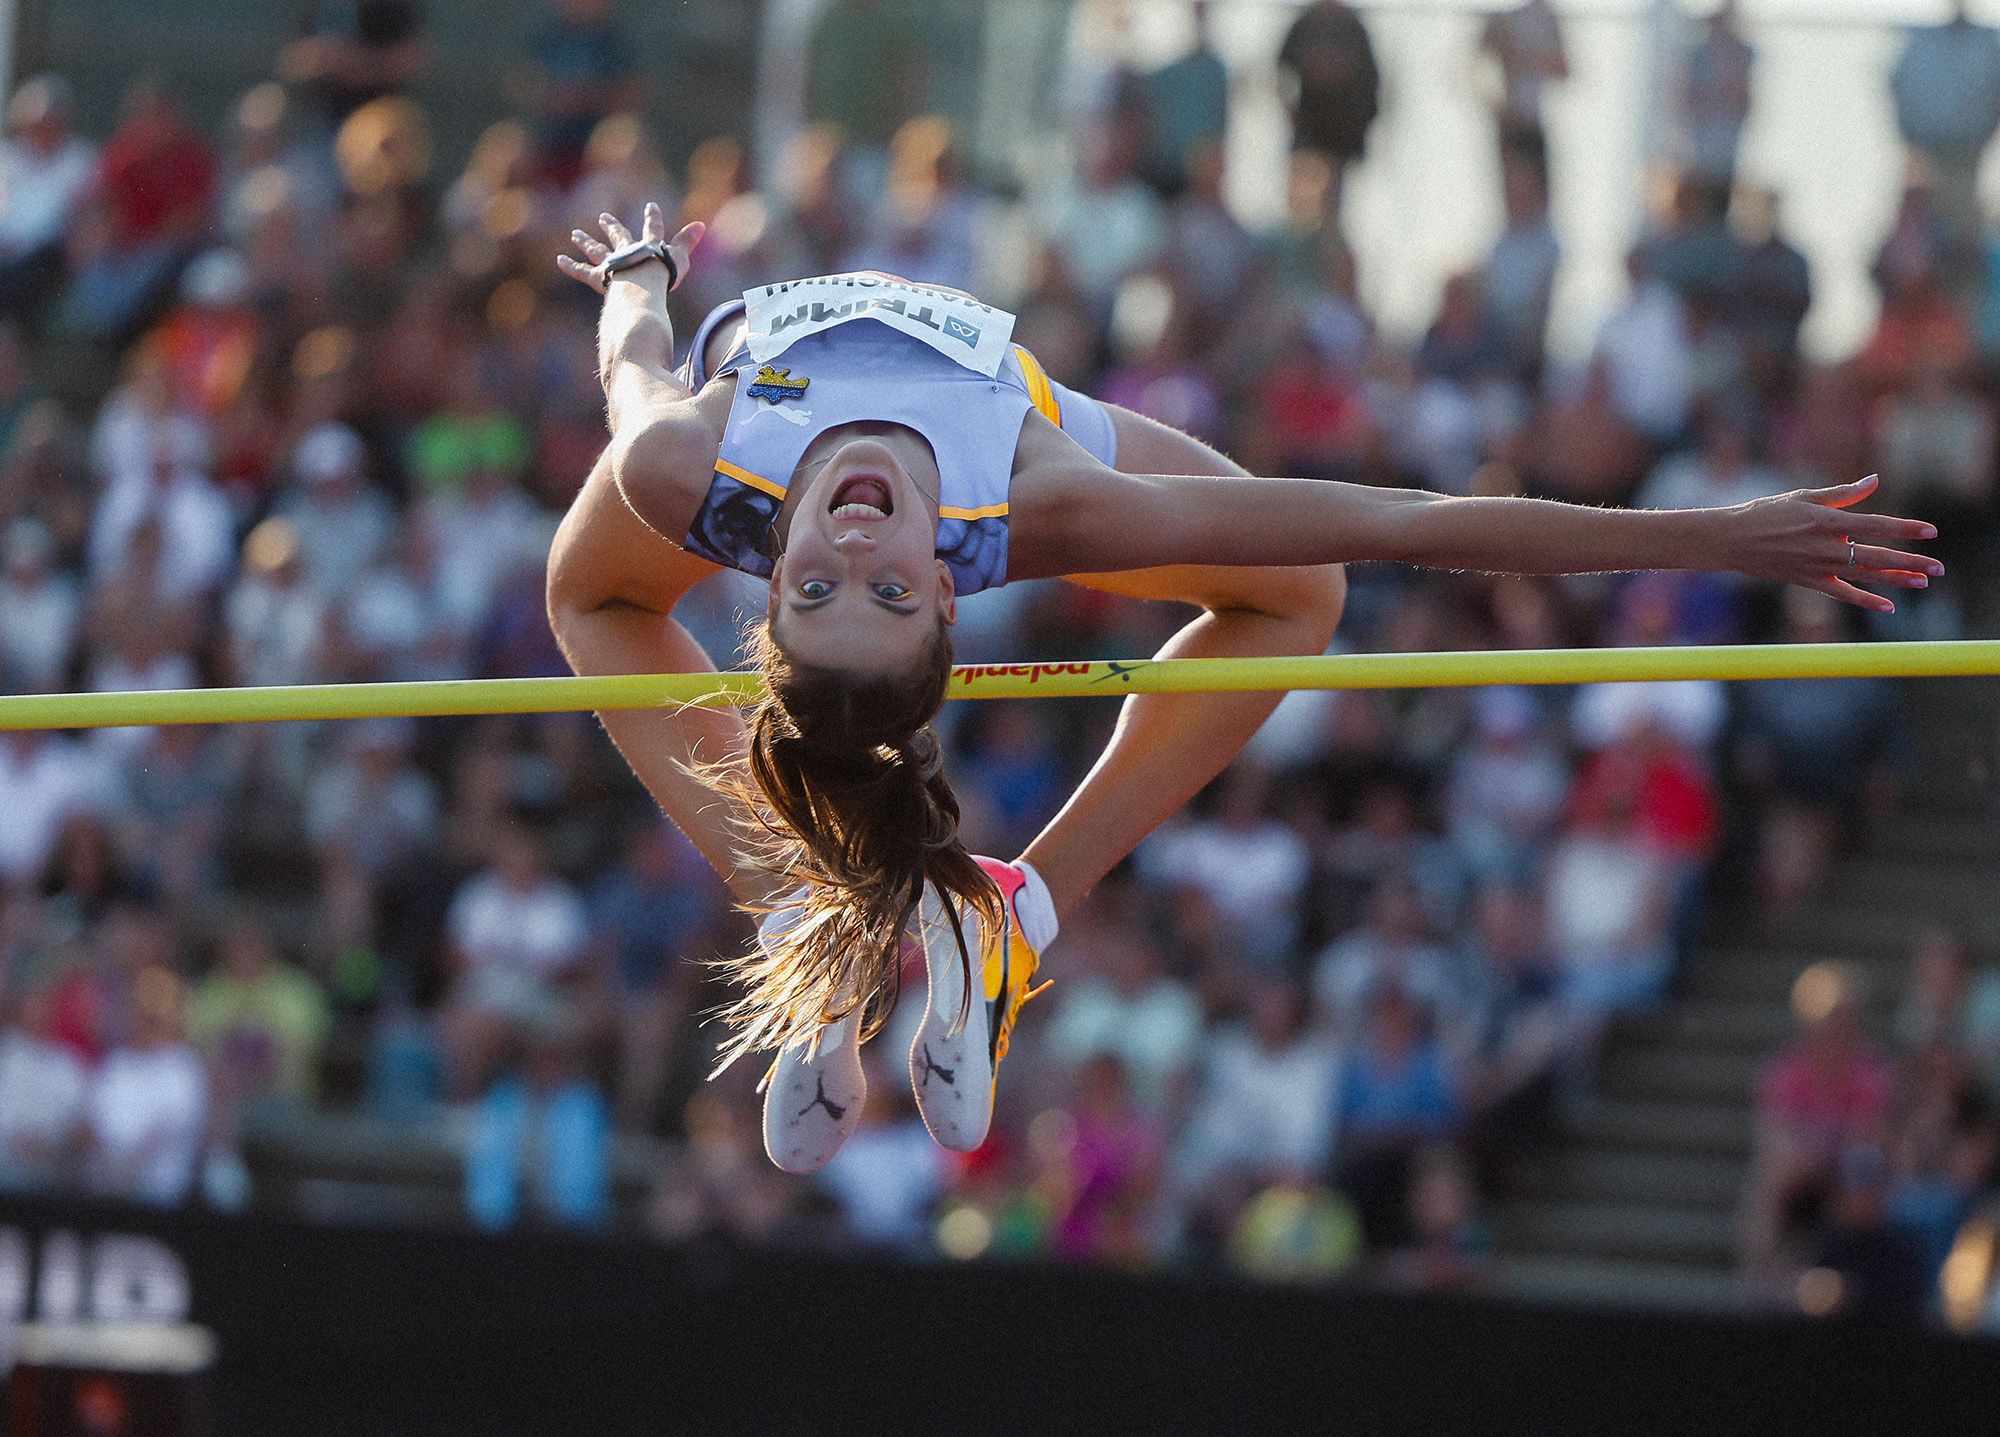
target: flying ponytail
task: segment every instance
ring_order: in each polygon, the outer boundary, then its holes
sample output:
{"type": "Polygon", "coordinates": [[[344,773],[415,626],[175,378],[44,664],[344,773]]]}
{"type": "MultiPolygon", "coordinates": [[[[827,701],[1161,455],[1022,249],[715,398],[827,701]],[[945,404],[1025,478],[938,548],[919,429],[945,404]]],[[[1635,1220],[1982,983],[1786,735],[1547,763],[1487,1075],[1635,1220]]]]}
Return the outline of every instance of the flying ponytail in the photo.
{"type": "MultiPolygon", "coordinates": [[[[906,673],[874,675],[802,665],[786,658],[761,621],[749,634],[752,660],[766,678],[767,694],[749,713],[747,764],[706,770],[703,777],[747,815],[752,850],[788,890],[805,889],[805,896],[762,911],[784,914],[746,954],[723,965],[748,991],[721,1011],[733,1031],[723,1046],[722,1066],[749,1052],[781,1049],[816,1033],[820,1027],[858,1013],[863,1042],[884,1024],[899,994],[903,937],[928,885],[997,927],[1001,896],[959,839],[959,805],[943,770],[941,746],[930,724],[943,702],[952,659],[948,628],[942,623],[923,662],[906,673]]],[[[972,955],[961,931],[958,941],[970,995],[972,955]]]]}

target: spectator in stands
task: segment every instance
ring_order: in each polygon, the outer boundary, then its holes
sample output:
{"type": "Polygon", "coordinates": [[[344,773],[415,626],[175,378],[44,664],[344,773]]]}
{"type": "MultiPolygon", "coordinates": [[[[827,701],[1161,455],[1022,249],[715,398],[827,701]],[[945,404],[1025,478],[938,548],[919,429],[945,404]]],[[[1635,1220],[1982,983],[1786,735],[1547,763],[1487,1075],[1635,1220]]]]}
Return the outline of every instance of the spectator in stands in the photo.
{"type": "Polygon", "coordinates": [[[0,143],[0,315],[33,326],[61,287],[66,265],[64,248],[72,219],[86,198],[98,171],[95,147],[72,131],[74,101],[68,82],[55,75],[39,75],[21,82],[7,105],[7,139],[0,143]]]}
{"type": "Polygon", "coordinates": [[[1339,1185],[1354,1201],[1364,1235],[1371,1248],[1397,1247],[1410,1239],[1410,1181],[1418,1153],[1429,1144],[1451,1137],[1460,1121],[1460,1100],[1426,1003],[1391,976],[1369,990],[1353,1044],[1342,1065],[1336,1101],[1339,1138],[1335,1156],[1339,1185]]]}
{"type": "Polygon", "coordinates": [[[88,1169],[93,1189],[103,1195],[159,1205],[174,1205],[186,1199],[192,1190],[202,1152],[209,1110],[209,1092],[200,1057],[186,1042],[186,990],[181,980],[163,967],[140,970],[133,984],[135,1025],[130,1042],[112,1048],[93,1078],[88,1105],[88,1169]]]}
{"type": "Polygon", "coordinates": [[[1906,1055],[1917,1055],[1935,1049],[1948,1050],[1963,1066],[1970,1078],[1992,1095],[2000,1091],[2000,969],[1976,963],[1973,950],[1961,932],[1939,924],[1924,928],[1912,952],[1909,975],[1895,1019],[1895,1040],[1906,1055]]]}
{"type": "Polygon", "coordinates": [[[1373,994],[1387,985],[1421,1009],[1428,1024],[1457,1018],[1460,994],[1449,955],[1434,941],[1431,923],[1416,887],[1407,875],[1391,872],[1377,882],[1368,899],[1363,923],[1331,945],[1313,962],[1312,990],[1320,1020],[1345,1037],[1362,1030],[1373,994]]]}
{"type": "Polygon", "coordinates": [[[1160,830],[1139,849],[1141,872],[1158,884],[1199,886],[1234,926],[1239,953],[1254,960],[1276,964],[1299,936],[1299,902],[1309,871],[1309,856],[1295,832],[1268,814],[1269,777],[1251,765],[1239,762],[1221,781],[1221,794],[1214,816],[1178,822],[1160,830]]]}
{"type": "Polygon", "coordinates": [[[10,685],[23,692],[54,692],[64,688],[73,664],[81,620],[81,604],[75,581],[56,566],[55,540],[46,526],[37,519],[25,517],[15,520],[0,539],[0,661],[10,685]]]}
{"type": "Polygon", "coordinates": [[[1122,1084],[1129,1084],[1135,1103],[1153,1113],[1165,1112],[1183,1096],[1180,1090],[1202,1051],[1202,1014],[1190,987],[1164,971],[1152,939],[1124,920],[1127,911],[1100,888],[1089,906],[1071,918],[1063,938],[1066,961],[1076,963],[1079,973],[1058,995],[1044,1036],[1045,1056],[1072,1074],[1098,1058],[1108,1056],[1118,1060],[1122,1084]]]}
{"type": "MultiPolygon", "coordinates": [[[[1760,891],[1768,903],[1793,906],[1817,890],[1834,855],[1841,830],[1852,831],[1859,817],[1892,803],[1907,756],[1898,689],[1887,680],[1862,678],[1844,681],[1792,679],[1738,686],[1733,755],[1739,781],[1761,802],[1760,891]]],[[[1784,597],[1785,640],[1795,643],[1828,642],[1842,638],[1841,616],[1831,611],[1831,602],[1801,591],[1784,597]]]]}
{"type": "Polygon", "coordinates": [[[326,994],[307,974],[281,959],[266,924],[244,912],[233,915],[219,938],[214,969],[195,986],[189,1014],[189,1038],[207,1061],[212,1099],[219,1114],[253,1115],[259,1107],[302,1108],[316,1091],[318,1055],[328,1029],[326,994]]]}
{"type": "Polygon", "coordinates": [[[1368,132],[1379,111],[1381,79],[1369,34],[1358,14],[1342,0],[1314,0],[1288,28],[1277,57],[1276,65],[1288,84],[1294,148],[1313,152],[1328,163],[1330,180],[1326,193],[1327,213],[1337,220],[1347,166],[1362,156],[1368,132]]]}
{"type": "Polygon", "coordinates": [[[234,519],[226,498],[204,471],[210,455],[206,441],[193,426],[174,424],[152,430],[145,469],[110,485],[94,516],[89,543],[89,577],[93,590],[118,596],[115,602],[144,609],[152,623],[159,623],[161,609],[197,610],[227,581],[233,561],[234,519]]]}
{"type": "Polygon", "coordinates": [[[1569,65],[1561,22],[1550,0],[1519,0],[1512,7],[1490,13],[1481,31],[1479,51],[1493,60],[1498,71],[1499,92],[1491,101],[1504,164],[1522,160],[1546,175],[1545,106],[1549,90],[1569,77],[1569,65]]]}
{"type": "Polygon", "coordinates": [[[1444,802],[1448,834],[1467,868],[1477,876],[1519,875],[1532,868],[1552,836],[1569,792],[1571,773],[1540,702],[1523,689],[1500,687],[1480,690],[1472,699],[1472,733],[1452,760],[1444,802]]]}
{"type": "Polygon", "coordinates": [[[154,892],[176,912],[187,912],[222,893],[227,877],[219,852],[228,828],[229,799],[237,790],[239,773],[233,745],[214,729],[183,724],[153,730],[127,771],[123,802],[115,809],[119,846],[138,887],[154,892]]]}
{"type": "Polygon", "coordinates": [[[1124,277],[1158,260],[1166,241],[1165,219],[1159,200],[1136,176],[1134,142],[1120,130],[1087,135],[1078,179],[1050,196],[1038,222],[1066,281],[1074,288],[1097,324],[1108,317],[1113,296],[1124,277]]]}
{"type": "Polygon", "coordinates": [[[1990,404],[1958,381],[1940,355],[1920,354],[1913,364],[1909,382],[1886,399],[1877,418],[1876,441],[1884,488],[1903,512],[1933,521],[1941,535],[1937,550],[1955,580],[1915,608],[1911,617],[1926,637],[1959,638],[1970,607],[1958,595],[1979,596],[1985,592],[1995,513],[1995,424],[1990,404]]]}
{"type": "Polygon", "coordinates": [[[451,993],[441,1019],[454,1092],[466,1097],[480,1088],[492,1060],[512,1025],[557,1022],[565,1012],[562,988],[584,956],[588,935],[587,913],[571,885],[548,871],[542,843],[518,821],[492,837],[492,865],[463,884],[453,901],[446,919],[448,958],[453,977],[451,993]]]}
{"type": "Polygon", "coordinates": [[[103,148],[89,222],[72,232],[70,262],[73,275],[62,317],[63,326],[94,340],[119,343],[136,333],[166,299],[177,271],[209,232],[217,179],[214,153],[172,97],[152,83],[140,83],[126,97],[122,122],[103,148]]]}
{"type": "Polygon", "coordinates": [[[189,1011],[189,1035],[206,1068],[209,1097],[207,1144],[202,1174],[203,1192],[212,1204],[227,1209],[241,1208],[250,1197],[251,1180],[241,1154],[245,1125],[280,1114],[296,1115],[314,1096],[320,1047],[326,1035],[329,1017],[325,995],[317,983],[279,958],[266,927],[245,913],[231,918],[220,939],[215,967],[196,987],[189,1011]]]}
{"type": "Polygon", "coordinates": [[[1741,258],[1738,326],[1745,349],[1744,366],[1756,390],[1767,403],[1780,401],[1796,384],[1800,331],[1813,297],[1811,264],[1784,232],[1778,194],[1761,186],[1740,186],[1732,213],[1746,246],[1741,258]]]}
{"type": "Polygon", "coordinates": [[[609,0],[556,0],[528,39],[525,61],[515,85],[534,130],[543,183],[562,187],[576,179],[591,132],[611,113],[634,109],[642,102],[644,86],[638,53],[609,0]]]}
{"type": "Polygon", "coordinates": [[[1686,509],[1707,506],[1729,506],[1780,492],[1784,486],[1778,476],[1757,461],[1752,415],[1740,406],[1720,405],[1708,408],[1697,422],[1695,450],[1667,456],[1652,472],[1635,501],[1645,508],[1686,509]]]}
{"type": "Polygon", "coordinates": [[[105,805],[115,797],[116,774],[75,740],[43,731],[24,730],[0,734],[0,811],[8,816],[0,828],[0,882],[12,885],[31,880],[43,871],[64,821],[80,810],[105,805]]]}
{"type": "Polygon", "coordinates": [[[1075,1075],[1074,1097],[1059,1111],[1043,1156],[1044,1172],[1037,1185],[1051,1205],[1049,1247],[1054,1257],[1126,1263],[1143,1255],[1146,1243],[1145,1208],[1156,1183],[1162,1136],[1148,1112],[1133,1101],[1122,1065],[1114,1055],[1102,1054],[1089,1060],[1075,1075]]]}
{"type": "Polygon", "coordinates": [[[1490,1179],[1507,1157],[1506,1151],[1523,1133],[1532,1132],[1559,1079],[1566,1029],[1560,972],[1549,945],[1540,896],[1531,886],[1494,883],[1478,891],[1470,908],[1466,980],[1471,994],[1454,1055],[1461,1072],[1473,1156],[1490,1179]]]}
{"type": "Polygon", "coordinates": [[[995,848],[1022,849],[1069,795],[1062,769],[1043,726],[1021,705],[994,705],[991,715],[983,715],[977,743],[972,745],[967,771],[974,776],[970,786],[985,797],[996,829],[986,841],[995,848]]]}
{"type": "Polygon", "coordinates": [[[582,1072],[580,1035],[547,1016],[524,1022],[511,1039],[522,1050],[518,1061],[508,1063],[477,1100],[465,1171],[466,1206],[475,1224],[492,1231],[512,1226],[525,1210],[538,1220],[556,1226],[586,1228],[603,1226],[612,1218],[612,1153],[610,1109],[602,1093],[582,1072]]]}
{"type": "Polygon", "coordinates": [[[46,982],[18,975],[9,980],[4,1024],[0,1024],[0,1191],[45,1191],[72,1180],[81,1145],[89,1086],[89,1073],[78,1057],[53,1036],[53,992],[46,982]]]}
{"type": "Polygon", "coordinates": [[[1631,287],[1626,303],[1606,319],[1599,333],[1596,362],[1601,368],[1609,402],[1616,415],[1638,435],[1657,444],[1670,444],[1682,434],[1694,395],[1694,355],[1685,307],[1678,294],[1658,276],[1642,246],[1628,254],[1627,269],[1631,287]]]}
{"type": "Polygon", "coordinates": [[[1148,104],[1148,177],[1165,199],[1172,200],[1187,187],[1194,157],[1200,152],[1219,150],[1226,136],[1230,76],[1213,45],[1210,0],[1195,0],[1187,7],[1193,29],[1193,42],[1188,52],[1147,75],[1145,87],[1148,104]]]}
{"type": "Polygon", "coordinates": [[[337,614],[350,676],[354,681],[414,681],[469,677],[468,630],[475,616],[457,608],[439,567],[439,542],[431,518],[405,517],[391,550],[358,577],[337,614]]]}
{"type": "Polygon", "coordinates": [[[1390,1284],[1429,1290],[1471,1290],[1480,1286],[1489,1278],[1495,1235],[1479,1215],[1476,1192],[1466,1166],[1448,1146],[1426,1148],[1416,1159],[1409,1184],[1409,1242],[1388,1254],[1380,1269],[1383,1279],[1390,1284]]]}
{"type": "Polygon", "coordinates": [[[1740,138],[1750,110],[1755,51],[1739,32],[1740,7],[1736,0],[1724,0],[1703,24],[1700,38],[1689,47],[1683,62],[1678,99],[1679,116],[1687,138],[1686,170],[1691,177],[1725,199],[1734,188],[1740,138]]]}
{"type": "Polygon", "coordinates": [[[1264,1282],[1328,1282],[1352,1271],[1362,1254],[1362,1236],[1350,1204],[1334,1190],[1298,1181],[1275,1183],[1252,1197],[1245,1205],[1228,1241],[1231,1264],[1244,1274],[1264,1282]]]}
{"type": "Polygon", "coordinates": [[[621,1129],[650,1132],[659,1114],[678,1029],[688,1012],[693,963],[701,961],[706,947],[721,940],[717,929],[723,919],[714,890],[702,880],[702,861],[679,831],[651,816],[631,827],[617,863],[592,886],[589,899],[592,941],[602,968],[620,1046],[616,1111],[621,1129]]]}
{"type": "Polygon", "coordinates": [[[1675,873],[1669,860],[1640,827],[1636,793],[1614,791],[1588,797],[1589,804],[1575,812],[1551,855],[1545,888],[1551,948],[1559,965],[1569,1041],[1579,1063],[1588,1064],[1611,1018],[1646,1008],[1662,993],[1671,968],[1675,873]]]}
{"type": "Polygon", "coordinates": [[[1246,1178],[1254,1183],[1311,1177],[1324,1169],[1334,1146],[1339,1049],[1326,1035],[1306,1027],[1306,998],[1292,982],[1266,977],[1250,988],[1245,1019],[1222,1030],[1210,1041],[1197,1091],[1171,1167],[1178,1190],[1192,1197],[1212,1186],[1246,1178]]]}
{"type": "Polygon", "coordinates": [[[293,522],[301,536],[311,536],[298,552],[306,585],[325,600],[334,600],[345,594],[357,579],[388,547],[394,528],[394,514],[385,496],[369,482],[367,448],[355,430],[335,422],[315,426],[300,439],[290,461],[294,484],[277,502],[274,513],[293,522]]]}
{"type": "Polygon", "coordinates": [[[915,279],[961,289],[976,284],[982,271],[980,248],[983,201],[964,181],[953,127],[938,115],[917,116],[897,129],[888,148],[888,171],[881,206],[841,264],[844,270],[881,269],[915,279]]]}
{"type": "Polygon", "coordinates": [[[1494,325],[1507,347],[1511,377],[1532,385],[1541,375],[1547,326],[1561,253],[1551,217],[1546,173],[1529,161],[1511,153],[1502,159],[1502,195],[1505,224],[1488,256],[1483,273],[1485,300],[1494,325]]]}
{"type": "Polygon", "coordinates": [[[931,1213],[946,1191],[947,1154],[933,1142],[916,1111],[909,1086],[870,1054],[866,1104],[861,1126],[819,1174],[819,1183],[833,1197],[847,1230],[857,1242],[871,1246],[918,1252],[927,1244],[931,1213]]]}
{"type": "Polygon", "coordinates": [[[420,75],[430,57],[419,0],[310,0],[299,37],[287,44],[277,60],[279,78],[302,88],[310,98],[327,139],[356,110],[375,99],[407,90],[420,75]]]}
{"type": "Polygon", "coordinates": [[[1866,991],[1857,972],[1844,965],[1823,962],[1805,970],[1792,989],[1792,1007],[1803,1032],[1767,1064],[1758,1081],[1756,1138],[1743,1210],[1741,1257],[1748,1276],[1766,1282],[1783,1274],[1783,1242],[1801,1212],[1827,1200],[1844,1162],[1852,1153],[1879,1162],[1893,1095],[1893,1069],[1861,1030],[1866,991]]]}
{"type": "Polygon", "coordinates": [[[241,570],[223,609],[232,682],[241,685],[285,685],[324,681],[322,668],[328,645],[326,596],[306,582],[303,536],[296,522],[285,518],[269,518],[257,526],[243,541],[241,570]]]}
{"type": "Polygon", "coordinates": [[[1892,74],[1890,84],[1897,124],[1906,142],[1924,159],[1947,232],[1957,241],[1973,236],[1980,220],[1975,176],[1979,162],[2000,123],[2000,34],[1971,20],[1967,0],[1954,0],[1947,22],[1913,29],[1892,74]]]}
{"type": "Polygon", "coordinates": [[[1927,1256],[1915,1235],[1889,1220],[1890,1170],[1880,1150],[1860,1147],[1844,1154],[1838,1162],[1828,1206],[1828,1221],[1811,1254],[1809,1269],[1797,1286],[1801,1306],[1814,1316],[1839,1315],[1875,1321],[1887,1320],[1914,1325],[1925,1312],[1929,1292],[1927,1256]]]}

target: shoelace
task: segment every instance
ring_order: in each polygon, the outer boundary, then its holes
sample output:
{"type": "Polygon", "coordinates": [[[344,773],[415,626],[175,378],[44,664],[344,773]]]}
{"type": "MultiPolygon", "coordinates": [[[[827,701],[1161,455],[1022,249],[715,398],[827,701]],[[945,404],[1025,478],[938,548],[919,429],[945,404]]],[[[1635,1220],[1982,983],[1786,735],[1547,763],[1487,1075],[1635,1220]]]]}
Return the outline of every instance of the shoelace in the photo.
{"type": "Polygon", "coordinates": [[[1021,990],[1016,998],[1011,1003],[996,1044],[996,1059],[1004,1058],[1008,1053],[1012,1029],[1026,1003],[1039,995],[1053,985],[1054,980],[1050,977],[1034,988],[1021,990]]]}

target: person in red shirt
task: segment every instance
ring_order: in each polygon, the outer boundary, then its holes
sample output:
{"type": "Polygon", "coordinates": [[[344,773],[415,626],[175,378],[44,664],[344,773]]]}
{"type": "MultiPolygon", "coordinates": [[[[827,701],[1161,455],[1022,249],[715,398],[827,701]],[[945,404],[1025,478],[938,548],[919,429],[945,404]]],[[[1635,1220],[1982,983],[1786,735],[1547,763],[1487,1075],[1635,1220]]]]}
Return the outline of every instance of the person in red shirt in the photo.
{"type": "Polygon", "coordinates": [[[1831,1193],[1841,1162],[1850,1154],[1882,1147],[1894,1090],[1892,1065],[1865,1035],[1861,1021],[1866,993],[1858,973],[1843,963],[1819,963],[1807,969],[1795,983],[1791,1003],[1804,1031],[1766,1065],[1757,1083],[1755,1148],[1743,1215],[1742,1256],[1748,1276],[1770,1280],[1781,1274],[1781,1248],[1789,1221],[1798,1210],[1831,1193]]]}
{"type": "Polygon", "coordinates": [[[214,154],[172,98],[155,86],[141,83],[126,98],[122,122],[102,151],[92,206],[71,237],[73,283],[64,303],[63,327],[86,336],[115,342],[127,339],[155,313],[166,298],[180,267],[211,228],[217,176],[214,154]]]}

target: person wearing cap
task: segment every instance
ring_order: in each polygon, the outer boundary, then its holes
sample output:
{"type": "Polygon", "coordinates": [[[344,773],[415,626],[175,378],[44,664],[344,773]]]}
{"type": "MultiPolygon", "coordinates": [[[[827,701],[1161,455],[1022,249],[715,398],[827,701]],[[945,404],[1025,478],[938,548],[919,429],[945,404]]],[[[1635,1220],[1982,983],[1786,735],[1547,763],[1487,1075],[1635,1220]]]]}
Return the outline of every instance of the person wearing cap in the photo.
{"type": "Polygon", "coordinates": [[[308,585],[328,599],[341,595],[389,547],[396,525],[388,500],[368,482],[368,454],[361,436],[345,424],[326,422],[312,428],[299,441],[292,458],[292,487],[277,503],[276,514],[291,521],[308,540],[300,553],[308,585]]]}
{"type": "Polygon", "coordinates": [[[234,405],[250,371],[259,340],[259,317],[250,304],[250,268],[233,249],[216,248],[199,255],[181,276],[180,303],[156,331],[153,341],[159,345],[175,407],[214,420],[234,405]]]}

